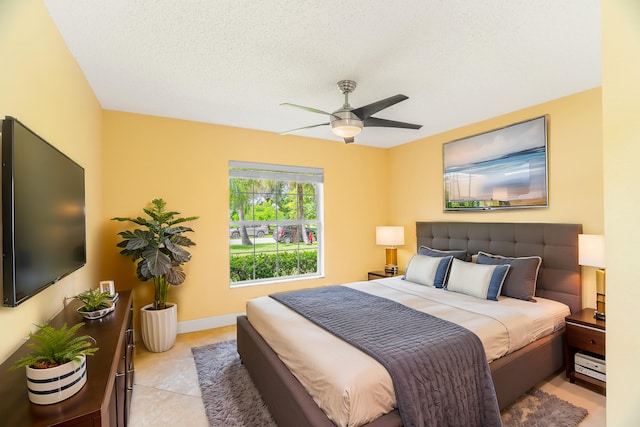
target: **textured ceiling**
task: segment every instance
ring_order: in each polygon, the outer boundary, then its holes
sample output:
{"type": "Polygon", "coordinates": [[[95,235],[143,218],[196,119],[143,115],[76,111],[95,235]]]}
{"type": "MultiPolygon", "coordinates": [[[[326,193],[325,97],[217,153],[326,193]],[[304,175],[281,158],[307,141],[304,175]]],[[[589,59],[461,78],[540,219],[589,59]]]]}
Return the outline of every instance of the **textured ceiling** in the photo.
{"type": "MultiPolygon", "coordinates": [[[[355,108],[400,93],[410,98],[378,113],[376,117],[422,124],[422,130],[367,128],[356,138],[356,144],[390,147],[601,85],[600,0],[403,0],[296,1],[221,0],[43,0],[103,108],[276,132],[329,121],[326,116],[280,106],[283,101],[332,112],[342,106],[343,98],[335,84],[340,79],[354,79],[359,84],[349,101],[355,108]]],[[[304,136],[340,141],[324,126],[298,133],[304,136]]]]}

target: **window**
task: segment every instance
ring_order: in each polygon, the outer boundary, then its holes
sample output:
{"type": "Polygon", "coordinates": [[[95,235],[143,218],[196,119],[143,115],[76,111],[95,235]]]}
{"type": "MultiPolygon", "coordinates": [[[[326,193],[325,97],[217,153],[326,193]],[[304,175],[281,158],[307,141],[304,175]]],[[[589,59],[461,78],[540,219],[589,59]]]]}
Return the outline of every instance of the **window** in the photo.
{"type": "Polygon", "coordinates": [[[232,287],[250,284],[270,283],[284,279],[318,277],[323,274],[322,237],[322,205],[323,169],[230,161],[229,167],[229,237],[230,259],[230,283],[232,287]]]}

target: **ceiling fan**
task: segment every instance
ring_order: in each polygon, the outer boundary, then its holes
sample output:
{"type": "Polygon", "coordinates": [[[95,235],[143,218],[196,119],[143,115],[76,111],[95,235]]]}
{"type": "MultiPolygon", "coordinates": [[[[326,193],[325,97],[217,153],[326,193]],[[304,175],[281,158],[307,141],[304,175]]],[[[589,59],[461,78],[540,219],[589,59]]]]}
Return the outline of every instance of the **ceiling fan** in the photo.
{"type": "Polygon", "coordinates": [[[336,83],[338,88],[345,98],[343,107],[331,113],[316,109],[299,105],[288,103],[281,103],[283,105],[329,116],[330,122],[307,126],[286,131],[281,133],[281,135],[293,133],[303,130],[321,126],[330,125],[333,133],[338,136],[344,138],[344,143],[354,143],[354,137],[360,133],[363,127],[386,127],[412,129],[420,129],[422,125],[408,123],[372,117],[373,114],[407,99],[407,96],[399,94],[355,109],[351,107],[348,101],[348,95],[356,89],[356,82],[351,80],[341,80],[336,83]]]}

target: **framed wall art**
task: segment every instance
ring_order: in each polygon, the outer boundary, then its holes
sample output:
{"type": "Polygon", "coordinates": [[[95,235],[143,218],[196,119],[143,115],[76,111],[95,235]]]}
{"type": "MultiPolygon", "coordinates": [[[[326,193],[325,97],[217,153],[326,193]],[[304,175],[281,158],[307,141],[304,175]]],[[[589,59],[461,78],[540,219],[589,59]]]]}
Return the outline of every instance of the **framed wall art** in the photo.
{"type": "Polygon", "coordinates": [[[443,144],[444,184],[444,211],[485,210],[544,207],[548,207],[547,119],[546,115],[487,132],[443,144]]]}

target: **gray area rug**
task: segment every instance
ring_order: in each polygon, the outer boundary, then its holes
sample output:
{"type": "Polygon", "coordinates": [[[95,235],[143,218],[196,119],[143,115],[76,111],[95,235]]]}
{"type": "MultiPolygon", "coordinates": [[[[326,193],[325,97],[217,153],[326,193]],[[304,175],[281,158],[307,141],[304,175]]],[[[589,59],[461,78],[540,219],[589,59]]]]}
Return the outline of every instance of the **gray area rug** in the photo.
{"type": "Polygon", "coordinates": [[[504,427],[574,427],[579,425],[584,418],[588,415],[588,411],[584,408],[578,407],[554,395],[549,394],[539,389],[533,388],[526,393],[510,406],[503,411],[501,415],[504,427]]]}
{"type": "Polygon", "coordinates": [[[211,427],[277,427],[253,383],[247,371],[241,363],[237,350],[236,340],[231,340],[203,346],[192,348],[205,411],[211,427]]]}
{"type": "MultiPolygon", "coordinates": [[[[205,409],[211,427],[277,427],[254,385],[247,371],[241,363],[237,352],[236,341],[232,340],[192,348],[205,409]]],[[[511,406],[502,412],[503,427],[576,427],[587,415],[587,411],[561,399],[537,389],[532,389],[511,406]]]]}

